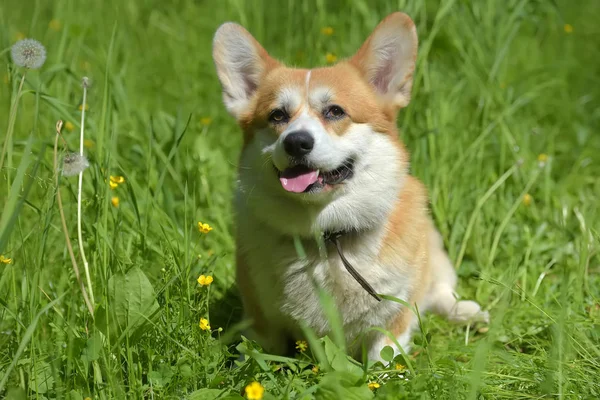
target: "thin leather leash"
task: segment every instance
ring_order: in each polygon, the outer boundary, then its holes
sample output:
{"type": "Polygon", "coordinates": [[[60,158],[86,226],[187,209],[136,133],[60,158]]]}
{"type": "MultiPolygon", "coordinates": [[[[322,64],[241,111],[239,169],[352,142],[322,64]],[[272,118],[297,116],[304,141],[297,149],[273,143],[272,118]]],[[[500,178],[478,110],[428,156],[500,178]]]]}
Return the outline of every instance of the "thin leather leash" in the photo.
{"type": "Polygon", "coordinates": [[[343,253],[342,247],[339,239],[344,235],[343,231],[324,233],[323,237],[326,242],[330,242],[334,244],[341,259],[343,264],[347,270],[358,283],[373,297],[378,301],[381,301],[382,299],[376,292],[373,288],[356,270],[345,257],[343,253]]]}

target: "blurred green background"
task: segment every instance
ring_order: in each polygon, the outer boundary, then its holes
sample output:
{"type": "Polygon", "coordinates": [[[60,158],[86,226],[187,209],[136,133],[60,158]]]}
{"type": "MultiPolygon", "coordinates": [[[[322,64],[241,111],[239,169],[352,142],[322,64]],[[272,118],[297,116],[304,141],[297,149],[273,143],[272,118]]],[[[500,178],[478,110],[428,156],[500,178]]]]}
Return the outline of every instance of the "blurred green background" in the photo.
{"type": "Polygon", "coordinates": [[[40,71],[28,71],[0,178],[0,312],[0,398],[240,398],[251,381],[261,382],[267,398],[600,398],[600,328],[599,273],[600,115],[600,4],[596,1],[493,0],[363,1],[358,0],[256,1],[16,1],[0,2],[0,144],[5,145],[10,109],[23,73],[10,59],[10,46],[26,36],[42,42],[48,57],[40,71]],[[401,136],[411,153],[412,171],[430,190],[432,212],[460,276],[459,293],[478,300],[493,315],[489,330],[451,326],[439,318],[429,316],[416,336],[411,359],[361,368],[350,361],[332,362],[337,350],[326,342],[324,358],[306,351],[293,360],[269,357],[247,341],[239,346],[250,354],[240,367],[231,368],[238,355],[240,309],[234,282],[231,198],[241,140],[239,129],[224,108],[211,57],[211,38],[220,23],[233,20],[245,26],[273,56],[293,66],[315,67],[352,55],[383,16],[398,10],[408,13],[418,26],[420,48],[411,104],[398,117],[401,136]],[[62,177],[56,187],[52,162],[56,120],[66,121],[63,133],[71,152],[79,147],[83,75],[91,78],[85,124],[85,150],[91,166],[83,173],[83,244],[89,261],[95,299],[94,319],[86,309],[69,257],[55,196],[59,187],[69,232],[80,268],[77,234],[77,178],[62,177]],[[200,274],[215,276],[208,288],[195,282],[200,274]],[[198,328],[199,318],[209,318],[213,334],[198,328]],[[111,190],[110,176],[123,176],[126,182],[111,190]],[[199,220],[214,228],[208,234],[197,231],[199,220]]]}

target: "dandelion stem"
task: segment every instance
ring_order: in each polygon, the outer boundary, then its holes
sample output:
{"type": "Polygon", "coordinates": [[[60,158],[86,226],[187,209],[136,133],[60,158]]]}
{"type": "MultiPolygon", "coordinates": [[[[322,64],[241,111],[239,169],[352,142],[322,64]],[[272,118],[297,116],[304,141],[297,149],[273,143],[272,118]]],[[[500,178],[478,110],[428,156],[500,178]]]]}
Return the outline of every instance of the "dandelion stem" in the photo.
{"type": "Polygon", "coordinates": [[[70,240],[62,203],[59,184],[59,173],[57,157],[58,151],[58,140],[60,136],[64,143],[64,139],[61,134],[62,121],[58,121],[56,127],[56,135],[54,147],[54,166],[56,190],[57,201],[61,219],[62,226],[68,250],[76,277],[78,283],[87,307],[93,320],[94,316],[94,309],[87,294],[85,287],[83,283],[70,240]]]}
{"type": "Polygon", "coordinates": [[[1,155],[0,156],[0,171],[2,170],[6,153],[8,148],[8,145],[12,138],[12,134],[14,130],[14,126],[16,118],[18,104],[22,91],[26,75],[26,72],[24,72],[18,89],[17,94],[13,103],[10,110],[9,121],[6,139],[5,139],[1,155]]]}
{"type": "MultiPolygon", "coordinates": [[[[84,252],[82,233],[81,223],[82,211],[81,213],[82,197],[83,171],[79,173],[78,195],[77,198],[78,203],[77,212],[78,219],[77,223],[78,233],[78,239],[81,256],[83,261],[87,284],[92,305],[93,306],[95,302],[92,288],[88,262],[84,252]]],[[[83,85],[83,98],[81,119],[80,138],[80,155],[83,156],[84,140],[84,130],[87,89],[87,83],[83,85]]]]}

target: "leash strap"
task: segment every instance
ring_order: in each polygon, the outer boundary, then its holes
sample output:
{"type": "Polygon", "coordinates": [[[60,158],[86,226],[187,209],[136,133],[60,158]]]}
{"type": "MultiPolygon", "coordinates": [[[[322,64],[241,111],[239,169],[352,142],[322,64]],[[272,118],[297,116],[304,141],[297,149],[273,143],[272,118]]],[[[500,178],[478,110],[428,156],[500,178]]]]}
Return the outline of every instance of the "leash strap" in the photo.
{"type": "Polygon", "coordinates": [[[335,233],[325,234],[324,237],[325,241],[329,241],[334,243],[337,251],[341,259],[343,264],[347,270],[358,283],[373,297],[380,302],[382,299],[376,292],[373,288],[356,270],[344,256],[339,238],[343,235],[339,232],[333,232],[335,233]]]}

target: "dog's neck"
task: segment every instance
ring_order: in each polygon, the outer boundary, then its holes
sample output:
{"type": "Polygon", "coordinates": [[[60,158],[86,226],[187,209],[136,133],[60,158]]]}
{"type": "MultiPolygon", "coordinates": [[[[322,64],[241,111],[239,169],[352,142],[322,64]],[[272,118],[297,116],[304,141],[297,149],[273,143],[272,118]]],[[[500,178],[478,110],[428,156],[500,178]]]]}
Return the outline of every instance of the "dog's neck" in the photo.
{"type": "Polygon", "coordinates": [[[342,245],[340,239],[344,236],[348,234],[348,232],[342,231],[336,231],[334,232],[326,232],[323,234],[323,238],[326,243],[330,243],[335,246],[338,254],[343,264],[347,270],[352,276],[363,288],[368,293],[374,298],[378,301],[382,300],[381,298],[365,278],[363,278],[360,274],[345,257],[342,245]]]}

